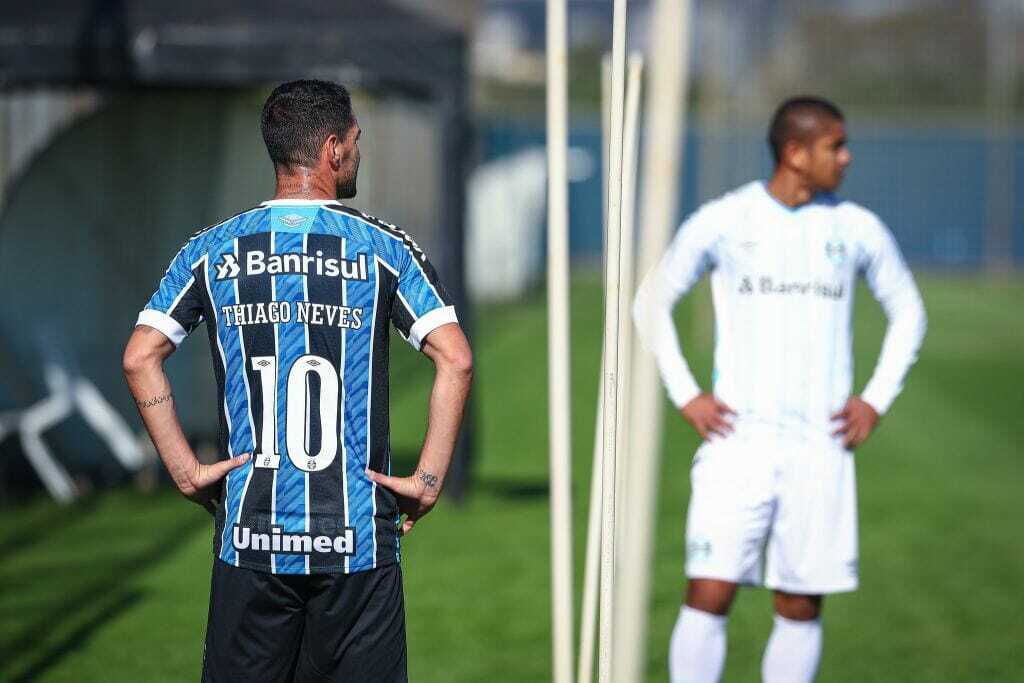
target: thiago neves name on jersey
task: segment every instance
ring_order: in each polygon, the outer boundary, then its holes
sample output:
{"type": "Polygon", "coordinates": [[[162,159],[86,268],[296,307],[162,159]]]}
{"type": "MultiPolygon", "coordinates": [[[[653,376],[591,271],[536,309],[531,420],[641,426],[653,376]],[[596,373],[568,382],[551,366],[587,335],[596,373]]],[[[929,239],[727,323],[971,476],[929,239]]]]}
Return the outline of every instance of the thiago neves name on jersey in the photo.
{"type": "MultiPolygon", "coordinates": [[[[240,276],[291,274],[313,274],[358,281],[368,281],[367,255],[360,252],[355,259],[324,258],[322,250],[313,254],[266,254],[259,250],[248,251],[244,261],[244,271],[234,254],[223,254],[221,263],[216,265],[216,280],[234,279],[240,276]]],[[[347,329],[361,329],[363,317],[363,308],[308,302],[281,302],[273,301],[231,305],[221,307],[224,324],[229,327],[275,323],[288,323],[322,325],[347,329]]]]}

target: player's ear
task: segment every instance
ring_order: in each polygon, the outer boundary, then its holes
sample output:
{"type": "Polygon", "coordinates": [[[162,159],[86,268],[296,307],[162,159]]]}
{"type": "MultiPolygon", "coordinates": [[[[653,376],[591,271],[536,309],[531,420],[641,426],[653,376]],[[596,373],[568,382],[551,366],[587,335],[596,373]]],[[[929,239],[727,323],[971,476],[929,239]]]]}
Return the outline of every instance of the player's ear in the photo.
{"type": "Polygon", "coordinates": [[[332,168],[336,170],[340,167],[342,154],[341,147],[341,142],[337,135],[332,133],[326,139],[321,151],[321,158],[325,156],[332,168]]]}
{"type": "Polygon", "coordinates": [[[783,159],[788,165],[797,170],[802,171],[808,169],[810,155],[809,146],[795,139],[790,139],[785,142],[783,146],[783,159]]]}

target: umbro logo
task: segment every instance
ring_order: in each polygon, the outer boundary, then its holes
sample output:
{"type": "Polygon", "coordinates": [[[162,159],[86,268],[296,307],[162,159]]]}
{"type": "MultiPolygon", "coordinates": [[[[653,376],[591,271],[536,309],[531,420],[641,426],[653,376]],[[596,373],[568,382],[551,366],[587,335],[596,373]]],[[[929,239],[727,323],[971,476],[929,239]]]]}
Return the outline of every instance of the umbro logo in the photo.
{"type": "Polygon", "coordinates": [[[222,262],[214,265],[217,272],[216,279],[219,280],[236,278],[240,272],[241,269],[235,256],[231,254],[222,254],[222,262]]]}
{"type": "Polygon", "coordinates": [[[310,218],[294,213],[282,216],[278,219],[287,226],[291,228],[297,228],[307,221],[310,218]]]}

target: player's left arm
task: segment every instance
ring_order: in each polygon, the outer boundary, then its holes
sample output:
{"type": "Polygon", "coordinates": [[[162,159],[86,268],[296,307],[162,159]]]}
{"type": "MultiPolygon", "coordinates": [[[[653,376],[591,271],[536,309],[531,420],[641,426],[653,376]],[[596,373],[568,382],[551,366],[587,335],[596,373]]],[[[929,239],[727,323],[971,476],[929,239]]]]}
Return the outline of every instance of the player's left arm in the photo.
{"type": "Polygon", "coordinates": [[[842,421],[836,433],[843,435],[845,446],[855,448],[865,441],[901,391],[908,371],[916,360],[926,331],[927,319],[921,296],[893,236],[881,222],[873,217],[864,242],[860,266],[870,289],[883,308],[888,320],[888,325],[877,364],[871,378],[860,396],[853,396],[833,418],[842,421]]]}
{"type": "Polygon", "coordinates": [[[407,477],[394,477],[370,470],[366,472],[370,479],[394,492],[398,496],[399,508],[406,517],[401,528],[402,535],[410,532],[418,520],[428,513],[436,504],[452,459],[470,390],[473,372],[472,354],[467,340],[459,324],[447,323],[431,331],[422,343],[421,351],[435,364],[435,377],[429,401],[427,429],[416,472],[407,477]]]}
{"type": "Polygon", "coordinates": [[[390,262],[381,266],[389,269],[399,278],[390,315],[391,322],[408,343],[429,358],[435,366],[435,377],[429,401],[427,429],[417,468],[409,477],[396,477],[368,469],[367,477],[396,494],[400,512],[406,516],[401,526],[401,534],[408,534],[417,522],[433,508],[439,497],[453,456],[471,385],[473,370],[471,349],[456,316],[453,300],[441,283],[435,269],[412,238],[403,233],[402,246],[392,243],[393,250],[383,255],[390,262]]]}

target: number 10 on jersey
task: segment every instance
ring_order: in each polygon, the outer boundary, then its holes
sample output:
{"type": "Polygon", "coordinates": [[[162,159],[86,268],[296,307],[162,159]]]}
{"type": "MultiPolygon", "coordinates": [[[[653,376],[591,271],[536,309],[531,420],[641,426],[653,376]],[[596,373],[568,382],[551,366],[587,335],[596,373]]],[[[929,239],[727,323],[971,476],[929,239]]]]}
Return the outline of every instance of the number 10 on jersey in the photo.
{"type": "MultiPolygon", "coordinates": [[[[333,462],[338,450],[338,436],[336,428],[339,408],[339,379],[328,359],[309,354],[299,357],[288,371],[285,403],[286,427],[286,443],[289,458],[297,469],[308,472],[323,470],[333,462]],[[319,380],[319,422],[321,438],[319,453],[309,453],[310,429],[313,415],[309,381],[310,373],[316,374],[319,380]]],[[[280,462],[280,455],[277,450],[277,359],[273,356],[256,356],[251,359],[253,370],[259,375],[263,401],[262,412],[261,437],[258,452],[253,456],[254,467],[277,469],[280,462]]]]}

